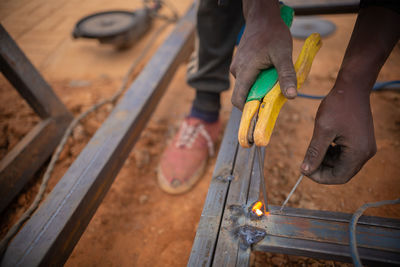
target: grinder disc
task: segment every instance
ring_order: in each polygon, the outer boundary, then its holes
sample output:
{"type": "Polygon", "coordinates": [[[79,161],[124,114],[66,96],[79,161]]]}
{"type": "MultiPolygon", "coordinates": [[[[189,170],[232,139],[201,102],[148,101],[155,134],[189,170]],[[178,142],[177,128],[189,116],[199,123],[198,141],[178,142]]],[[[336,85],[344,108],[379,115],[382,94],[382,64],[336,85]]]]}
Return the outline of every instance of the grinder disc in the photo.
{"type": "Polygon", "coordinates": [[[133,26],[136,20],[134,12],[124,11],[108,11],[94,14],[86,17],[82,19],[78,22],[74,31],[74,37],[99,38],[107,37],[111,37],[117,35],[122,34],[130,30],[133,26]]]}
{"type": "Polygon", "coordinates": [[[335,24],[330,21],[317,18],[318,17],[295,17],[290,30],[293,36],[300,39],[306,39],[310,34],[315,33],[319,33],[322,37],[326,37],[332,34],[336,29],[335,24]]]}

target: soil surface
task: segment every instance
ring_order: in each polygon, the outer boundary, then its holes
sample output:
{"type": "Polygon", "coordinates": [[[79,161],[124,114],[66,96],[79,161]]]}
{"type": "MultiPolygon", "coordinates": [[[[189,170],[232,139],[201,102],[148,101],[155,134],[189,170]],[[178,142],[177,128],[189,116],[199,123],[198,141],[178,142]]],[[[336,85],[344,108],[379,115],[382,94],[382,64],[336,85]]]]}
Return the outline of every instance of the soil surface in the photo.
{"type": "MultiPolygon", "coordinates": [[[[156,170],[161,154],[190,108],[195,93],[185,82],[186,67],[183,63],[176,73],[167,91],[106,196],[68,260],[65,266],[183,266],[187,263],[211,177],[216,158],[210,158],[204,178],[188,193],[172,197],[159,189],[156,179],[156,170]]],[[[151,34],[147,35],[129,50],[117,51],[108,46],[101,46],[94,41],[86,40],[74,40],[69,36],[76,21],[83,16],[97,11],[117,9],[131,9],[140,7],[140,1],[24,1],[0,1],[0,18],[2,23],[39,70],[71,112],[76,115],[102,99],[109,97],[117,90],[131,62],[140,54],[151,34]]],[[[366,202],[398,198],[400,191],[398,160],[400,156],[400,94],[386,91],[372,94],[371,98],[378,152],[350,182],[344,185],[332,186],[319,185],[306,178],[288,203],[292,207],[347,212],[351,213],[366,202]]],[[[267,150],[264,169],[269,196],[272,204],[280,205],[298,178],[299,167],[312,134],[315,115],[320,101],[298,98],[287,103],[282,110],[267,150]]],[[[338,28],[333,35],[323,39],[323,46],[316,58],[309,78],[302,88],[302,92],[313,94],[326,94],[333,85],[355,21],[355,15],[323,16],[334,22],[338,28]]],[[[0,159],[40,120],[2,75],[0,81],[0,159]]],[[[74,132],[56,166],[48,191],[56,184],[109,113],[112,107],[107,106],[86,119],[74,132]]],[[[0,232],[1,238],[32,201],[37,191],[42,170],[37,175],[1,216],[0,232]]],[[[254,253],[251,258],[251,266],[333,266],[345,264],[306,258],[265,253],[254,253]]],[[[399,79],[400,69],[400,46],[397,44],[377,80],[390,80],[399,79]]],[[[371,215],[400,218],[400,206],[389,206],[366,211],[371,215]]],[[[221,119],[225,126],[231,110],[231,90],[223,93],[221,119]]],[[[181,15],[190,4],[188,0],[174,1],[181,15]]],[[[299,52],[303,41],[294,39],[294,59],[299,52]]],[[[172,28],[169,27],[153,45],[152,53],[172,28]]],[[[134,76],[142,69],[150,54],[135,71],[134,76]]],[[[155,22],[153,32],[162,22],[155,22]]]]}

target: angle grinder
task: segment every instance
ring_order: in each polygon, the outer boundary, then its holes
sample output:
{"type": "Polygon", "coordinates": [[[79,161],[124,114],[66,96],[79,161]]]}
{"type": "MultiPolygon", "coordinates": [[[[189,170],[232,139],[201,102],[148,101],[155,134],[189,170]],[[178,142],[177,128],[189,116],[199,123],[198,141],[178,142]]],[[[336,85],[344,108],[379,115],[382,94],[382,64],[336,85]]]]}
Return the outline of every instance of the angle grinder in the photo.
{"type": "Polygon", "coordinates": [[[119,50],[128,48],[135,44],[150,28],[153,20],[162,6],[162,2],[159,0],[153,0],[149,6],[147,3],[151,1],[145,1],[144,8],[133,11],[128,11],[118,10],[101,12],[89,15],[79,20],[74,29],[72,34],[75,39],[82,38],[97,39],[102,44],[110,44],[119,50]]]}

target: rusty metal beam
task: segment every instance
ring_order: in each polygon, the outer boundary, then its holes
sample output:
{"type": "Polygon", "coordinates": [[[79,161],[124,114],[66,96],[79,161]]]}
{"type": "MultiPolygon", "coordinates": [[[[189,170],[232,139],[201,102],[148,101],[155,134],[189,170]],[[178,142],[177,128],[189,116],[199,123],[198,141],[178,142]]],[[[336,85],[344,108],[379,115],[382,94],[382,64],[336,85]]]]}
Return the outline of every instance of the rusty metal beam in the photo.
{"type": "MultiPolygon", "coordinates": [[[[345,261],[351,261],[349,245],[349,223],[351,216],[350,214],[322,211],[314,211],[290,208],[289,212],[278,214],[279,207],[272,207],[272,213],[261,220],[249,222],[249,225],[265,230],[267,237],[253,246],[253,250],[262,251],[268,251],[280,253],[291,254],[334,260],[345,261]]],[[[364,216],[357,228],[357,240],[361,258],[367,263],[400,264],[400,220],[364,216]]]]}
{"type": "Polygon", "coordinates": [[[195,23],[195,10],[192,6],[185,16],[181,18],[173,31],[160,47],[141,73],[129,88],[123,97],[107,119],[52,191],[45,201],[12,241],[4,255],[0,264],[2,266],[61,266],[66,260],[85,229],[108,190],[163,94],[174,73],[181,62],[189,56],[193,46],[195,23]]]}
{"type": "MultiPolygon", "coordinates": [[[[247,209],[259,198],[260,190],[258,163],[255,159],[255,148],[245,149],[237,146],[237,126],[240,120],[240,113],[235,108],[232,113],[218,157],[215,171],[212,179],[189,261],[188,266],[248,266],[251,251],[259,251],[272,252],[341,261],[351,261],[350,255],[348,227],[351,215],[343,213],[298,209],[287,207],[282,215],[278,213],[279,207],[269,206],[272,214],[259,220],[252,220],[247,209]],[[243,235],[249,229],[260,231],[265,235],[258,243],[246,243],[243,235]],[[234,174],[228,179],[222,179],[228,174],[234,174]],[[222,166],[226,167],[222,173],[222,166]]],[[[400,220],[367,216],[362,216],[357,227],[358,246],[361,258],[366,264],[400,264],[400,220]]]]}
{"type": "Polygon", "coordinates": [[[4,75],[31,107],[43,120],[36,125],[0,162],[0,213],[4,210],[30,179],[34,175],[50,156],[56,147],[73,117],[51,88],[0,23],[0,70],[4,75]]]}
{"type": "Polygon", "coordinates": [[[68,110],[55,94],[52,89],[25,55],[0,23],[0,69],[3,74],[18,91],[40,117],[43,119],[50,117],[56,117],[71,116],[68,110]]]}
{"type": "Polygon", "coordinates": [[[210,266],[214,258],[215,250],[220,230],[221,222],[227,196],[233,175],[233,168],[238,146],[237,137],[237,132],[239,128],[239,124],[241,113],[238,109],[233,108],[230,119],[226,128],[224,137],[221,145],[213,175],[200,220],[198,226],[189,261],[187,266],[210,266]]]}
{"type": "Polygon", "coordinates": [[[60,120],[49,118],[38,123],[0,162],[0,212],[4,210],[18,194],[31,178],[50,156],[58,144],[63,135],[65,130],[69,124],[69,120],[60,120]]]}

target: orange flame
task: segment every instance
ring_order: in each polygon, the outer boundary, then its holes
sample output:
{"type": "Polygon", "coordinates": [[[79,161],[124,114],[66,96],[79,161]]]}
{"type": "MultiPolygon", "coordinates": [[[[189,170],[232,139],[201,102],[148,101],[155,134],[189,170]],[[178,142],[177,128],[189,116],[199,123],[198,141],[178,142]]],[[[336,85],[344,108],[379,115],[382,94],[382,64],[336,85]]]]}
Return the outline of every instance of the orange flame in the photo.
{"type": "Polygon", "coordinates": [[[252,212],[253,212],[259,217],[263,215],[263,211],[261,210],[263,205],[261,201],[259,201],[255,203],[252,208],[252,212]]]}

